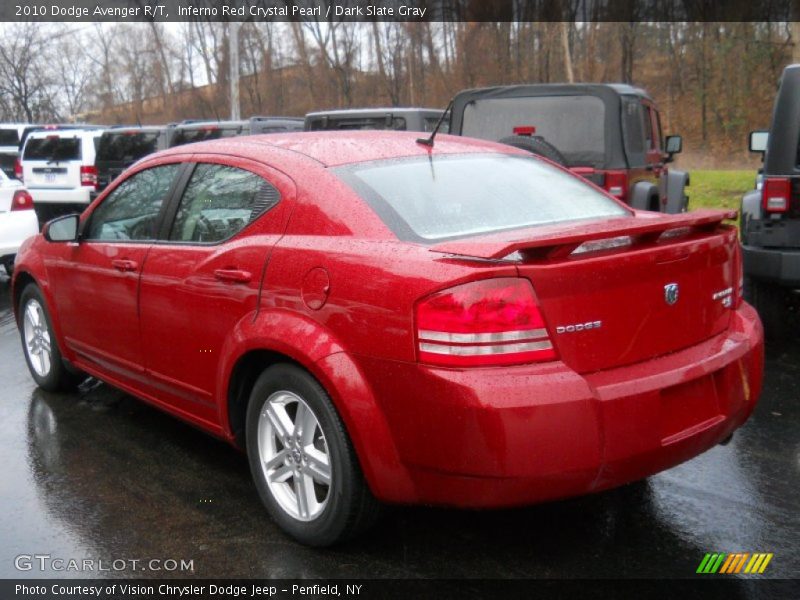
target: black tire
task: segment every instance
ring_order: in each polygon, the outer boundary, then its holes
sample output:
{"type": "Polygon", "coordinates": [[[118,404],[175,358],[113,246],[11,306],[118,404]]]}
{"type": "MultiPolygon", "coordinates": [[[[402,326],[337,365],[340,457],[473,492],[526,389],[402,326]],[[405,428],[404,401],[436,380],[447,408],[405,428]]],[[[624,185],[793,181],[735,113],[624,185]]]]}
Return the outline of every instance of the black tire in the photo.
{"type": "Polygon", "coordinates": [[[789,295],[788,290],[776,284],[745,277],[744,282],[744,297],[758,311],[764,330],[766,339],[779,340],[786,339],[792,329],[786,325],[789,317],[788,303],[789,295]]]}
{"type": "MultiPolygon", "coordinates": [[[[268,368],[260,375],[251,392],[246,419],[246,446],[252,475],[261,499],[274,521],[287,533],[300,542],[309,546],[324,547],[350,539],[371,525],[380,513],[380,505],[372,495],[365,481],[356,456],[344,426],[328,395],[316,379],[299,367],[288,364],[276,364],[268,368]],[[291,434],[287,445],[280,443],[276,428],[268,433],[263,428],[269,419],[266,415],[268,401],[293,396],[302,400],[305,405],[304,410],[310,409],[317,422],[311,433],[314,437],[310,444],[327,452],[330,480],[326,491],[324,484],[318,484],[325,494],[319,514],[314,516],[309,513],[306,520],[291,513],[292,507],[284,508],[294,495],[298,508],[300,495],[292,492],[298,490],[298,478],[305,468],[307,456],[301,448],[304,442],[293,442],[291,434]],[[287,458],[279,462],[274,471],[291,469],[295,475],[287,475],[284,481],[271,484],[277,488],[274,493],[267,480],[260,450],[259,433],[261,428],[262,445],[268,439],[274,440],[274,451],[282,450],[287,458]],[[303,457],[302,464],[295,459],[293,466],[286,463],[290,456],[297,456],[298,448],[303,457]]],[[[295,407],[295,418],[300,405],[296,403],[278,406],[295,407]]],[[[265,445],[265,457],[274,456],[265,445]]],[[[305,504],[307,512],[311,502],[307,499],[305,504]]],[[[313,494],[319,491],[315,482],[313,494]]]]}
{"type": "Polygon", "coordinates": [[[540,136],[526,136],[515,135],[503,138],[499,142],[513,147],[522,149],[543,157],[563,166],[567,166],[567,161],[557,148],[540,136]]]}
{"type": "Polygon", "coordinates": [[[24,289],[20,297],[18,312],[19,318],[18,324],[25,358],[31,375],[39,387],[50,392],[74,390],[86,376],[70,369],[65,362],[54,334],[48,308],[39,288],[31,282],[24,289]],[[37,313],[40,322],[34,329],[41,340],[49,340],[49,368],[45,370],[42,366],[38,371],[34,363],[34,359],[26,339],[26,312],[29,308],[37,313]]]}
{"type": "Polygon", "coordinates": [[[14,257],[13,256],[9,257],[4,257],[2,260],[2,264],[9,278],[13,275],[14,265],[14,257]]]}

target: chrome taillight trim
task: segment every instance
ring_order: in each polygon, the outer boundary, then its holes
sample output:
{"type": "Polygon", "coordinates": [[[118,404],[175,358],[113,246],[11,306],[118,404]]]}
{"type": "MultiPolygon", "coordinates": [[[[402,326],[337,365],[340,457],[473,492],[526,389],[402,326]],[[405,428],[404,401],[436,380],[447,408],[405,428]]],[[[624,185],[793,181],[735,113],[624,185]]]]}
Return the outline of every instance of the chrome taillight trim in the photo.
{"type": "Polygon", "coordinates": [[[547,329],[542,328],[537,329],[486,333],[456,333],[426,330],[420,330],[418,335],[421,341],[443,342],[447,343],[466,344],[497,343],[498,342],[511,342],[523,340],[535,340],[544,339],[548,337],[547,329]]]}
{"type": "Polygon", "coordinates": [[[515,343],[499,345],[451,345],[433,344],[421,342],[419,346],[420,351],[433,354],[437,354],[459,356],[473,356],[496,355],[530,352],[549,350],[553,347],[551,341],[547,341],[515,343]]]}

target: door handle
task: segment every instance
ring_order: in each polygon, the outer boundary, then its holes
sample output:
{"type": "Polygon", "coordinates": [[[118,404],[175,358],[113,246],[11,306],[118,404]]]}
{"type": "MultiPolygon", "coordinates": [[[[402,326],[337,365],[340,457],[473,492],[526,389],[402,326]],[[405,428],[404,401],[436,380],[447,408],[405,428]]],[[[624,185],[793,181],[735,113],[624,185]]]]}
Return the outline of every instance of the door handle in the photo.
{"type": "Polygon", "coordinates": [[[112,266],[116,269],[123,272],[134,271],[137,269],[138,265],[136,261],[125,259],[115,259],[111,261],[112,266]]]}
{"type": "Polygon", "coordinates": [[[235,283],[247,283],[251,281],[252,277],[251,273],[247,271],[235,269],[216,269],[214,273],[215,278],[221,281],[235,283]]]}

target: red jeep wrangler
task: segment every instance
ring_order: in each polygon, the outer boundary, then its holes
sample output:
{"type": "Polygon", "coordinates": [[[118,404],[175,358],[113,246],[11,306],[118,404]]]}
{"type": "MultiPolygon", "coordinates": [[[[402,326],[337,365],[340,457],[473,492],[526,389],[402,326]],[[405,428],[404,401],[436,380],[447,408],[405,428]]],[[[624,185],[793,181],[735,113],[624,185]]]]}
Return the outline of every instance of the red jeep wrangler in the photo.
{"type": "Polygon", "coordinates": [[[505,143],[536,153],[571,169],[637,209],[676,213],[686,211],[689,203],[684,189],[689,183],[689,173],[666,168],[681,149],[683,140],[677,135],[663,139],[659,112],[652,98],[643,89],[621,84],[531,84],[463,90],[454,97],[449,133],[505,143]]]}

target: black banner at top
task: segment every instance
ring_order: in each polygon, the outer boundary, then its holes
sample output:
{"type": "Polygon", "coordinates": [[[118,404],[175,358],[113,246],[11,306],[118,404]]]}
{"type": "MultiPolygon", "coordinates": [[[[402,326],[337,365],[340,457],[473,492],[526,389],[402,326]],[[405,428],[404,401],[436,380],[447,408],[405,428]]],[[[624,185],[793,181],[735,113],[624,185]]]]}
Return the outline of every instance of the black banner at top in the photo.
{"type": "Polygon", "coordinates": [[[421,21],[516,22],[523,21],[632,22],[687,21],[691,22],[800,21],[800,0],[486,0],[1,0],[0,5],[0,21],[65,22],[122,22],[215,21],[266,22],[311,20],[318,21],[421,21]]]}

